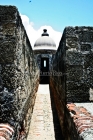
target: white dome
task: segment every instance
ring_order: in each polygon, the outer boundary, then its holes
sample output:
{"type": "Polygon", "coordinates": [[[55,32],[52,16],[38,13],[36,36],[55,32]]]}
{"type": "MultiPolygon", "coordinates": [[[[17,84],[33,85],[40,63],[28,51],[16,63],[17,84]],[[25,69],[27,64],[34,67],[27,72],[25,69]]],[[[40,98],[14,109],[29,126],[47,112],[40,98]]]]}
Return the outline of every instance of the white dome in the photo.
{"type": "Polygon", "coordinates": [[[34,47],[56,47],[56,45],[53,39],[49,37],[49,34],[48,34],[46,29],[44,29],[44,32],[40,38],[36,40],[35,45],[34,43],[34,47]]]}

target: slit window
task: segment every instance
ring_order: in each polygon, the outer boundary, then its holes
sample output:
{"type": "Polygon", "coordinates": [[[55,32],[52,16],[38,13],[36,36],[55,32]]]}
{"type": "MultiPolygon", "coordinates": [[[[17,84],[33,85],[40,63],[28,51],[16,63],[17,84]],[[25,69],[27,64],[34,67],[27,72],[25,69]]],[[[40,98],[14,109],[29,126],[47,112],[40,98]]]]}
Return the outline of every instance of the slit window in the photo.
{"type": "Polygon", "coordinates": [[[44,60],[44,67],[46,67],[46,60],[44,60]]]}

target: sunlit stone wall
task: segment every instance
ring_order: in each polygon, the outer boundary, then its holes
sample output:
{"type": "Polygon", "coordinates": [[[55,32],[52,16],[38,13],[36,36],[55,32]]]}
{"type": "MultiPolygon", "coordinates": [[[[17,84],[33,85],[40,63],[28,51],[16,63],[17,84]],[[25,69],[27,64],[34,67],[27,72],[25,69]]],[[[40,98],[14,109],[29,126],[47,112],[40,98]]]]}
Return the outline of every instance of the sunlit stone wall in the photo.
{"type": "MultiPolygon", "coordinates": [[[[0,107],[0,123],[6,125],[8,124],[13,130],[10,136],[12,138],[11,139],[15,140],[21,137],[26,137],[28,132],[30,122],[34,104],[37,90],[39,82],[39,71],[36,63],[34,57],[32,49],[28,38],[26,32],[24,28],[18,11],[16,7],[12,6],[0,6],[0,107]]],[[[3,135],[0,131],[0,135],[6,136],[5,137],[5,138],[10,140],[10,138],[7,138],[5,131],[8,132],[5,130],[3,135]]],[[[0,130],[1,132],[3,128],[3,127],[0,130]]]]}

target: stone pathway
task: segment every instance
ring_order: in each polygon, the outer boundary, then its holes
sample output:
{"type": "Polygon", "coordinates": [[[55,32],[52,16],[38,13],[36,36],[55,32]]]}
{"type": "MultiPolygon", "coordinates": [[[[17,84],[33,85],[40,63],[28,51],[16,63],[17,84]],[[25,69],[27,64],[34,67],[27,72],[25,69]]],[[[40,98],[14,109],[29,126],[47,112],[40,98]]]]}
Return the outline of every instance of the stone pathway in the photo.
{"type": "Polygon", "coordinates": [[[55,140],[54,127],[53,123],[53,119],[51,107],[50,95],[49,90],[49,85],[39,85],[39,89],[38,90],[36,99],[34,108],[31,122],[30,127],[30,128],[27,140],[55,140]]]}

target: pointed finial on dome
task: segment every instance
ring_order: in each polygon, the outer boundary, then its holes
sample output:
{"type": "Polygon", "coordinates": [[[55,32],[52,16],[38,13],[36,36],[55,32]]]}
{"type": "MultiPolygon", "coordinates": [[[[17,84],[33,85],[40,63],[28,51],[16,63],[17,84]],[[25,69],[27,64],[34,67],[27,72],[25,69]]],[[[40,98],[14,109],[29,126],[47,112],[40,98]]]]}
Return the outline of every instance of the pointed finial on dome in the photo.
{"type": "Polygon", "coordinates": [[[42,36],[49,36],[48,32],[47,34],[47,29],[43,29],[44,32],[43,32],[42,36]]]}

